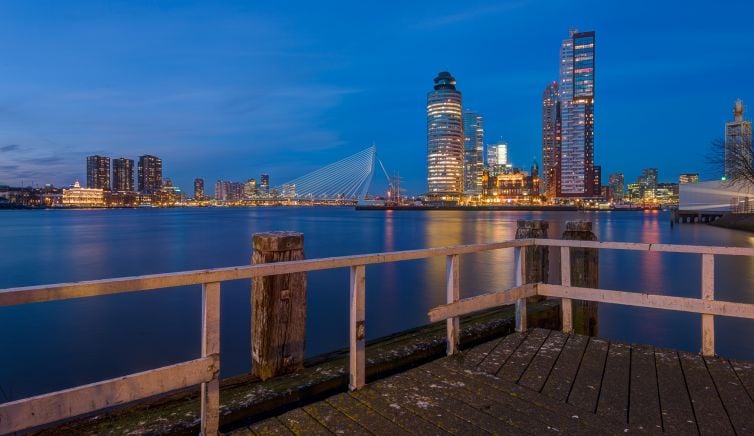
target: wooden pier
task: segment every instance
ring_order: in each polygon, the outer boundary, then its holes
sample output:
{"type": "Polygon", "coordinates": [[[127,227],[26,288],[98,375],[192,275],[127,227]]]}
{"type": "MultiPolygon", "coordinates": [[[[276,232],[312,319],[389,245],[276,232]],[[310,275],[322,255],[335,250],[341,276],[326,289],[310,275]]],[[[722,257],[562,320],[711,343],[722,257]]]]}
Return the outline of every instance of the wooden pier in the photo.
{"type": "Polygon", "coordinates": [[[555,433],[622,434],[627,432],[685,434],[752,434],[754,430],[754,364],[669,350],[541,329],[534,329],[526,333],[514,333],[371,384],[358,391],[339,394],[231,432],[235,435],[306,434],[537,434],[555,433]]]}
{"type": "MultiPolygon", "coordinates": [[[[285,261],[217,269],[0,290],[0,307],[192,285],[202,287],[202,321],[201,354],[192,360],[100,382],[0,404],[0,434],[47,429],[55,434],[72,428],[54,427],[81,417],[105,413],[91,422],[107,421],[111,408],[190,389],[199,391],[194,402],[197,412],[158,414],[157,421],[189,420],[184,430],[210,435],[235,429],[256,411],[229,409],[228,390],[221,391],[220,312],[221,282],[251,278],[258,295],[267,295],[284,315],[278,322],[289,323],[288,314],[304,312],[292,306],[302,288],[291,285],[291,278],[306,272],[338,268],[350,268],[350,279],[343,289],[350,294],[348,365],[333,371],[333,377],[347,376],[349,392],[312,404],[317,398],[300,398],[295,401],[312,403],[244,429],[248,432],[339,433],[541,433],[553,431],[572,433],[620,433],[631,431],[714,434],[753,433],[754,364],[719,359],[715,352],[715,317],[754,319],[754,304],[715,300],[715,256],[754,256],[754,248],[723,247],[598,241],[584,235],[547,240],[546,231],[529,234],[520,239],[479,244],[306,260],[280,253],[293,247],[274,248],[274,258],[285,261]],[[368,383],[369,369],[376,367],[366,348],[365,297],[368,265],[439,257],[446,257],[445,286],[446,303],[428,311],[428,322],[443,322],[447,357],[376,382],[368,383]],[[693,313],[701,317],[701,330],[687,334],[701,336],[700,355],[626,344],[574,334],[591,323],[582,320],[584,302],[616,304],[693,313]],[[604,250],[697,254],[701,285],[696,298],[601,289],[596,279],[598,252],[604,250]],[[513,249],[515,287],[461,300],[459,263],[464,254],[513,249]],[[461,317],[507,305],[514,307],[516,333],[462,352],[464,332],[461,317]],[[528,303],[544,300],[557,302],[560,331],[533,329],[528,303]],[[544,274],[530,274],[531,265],[545,266],[550,251],[559,251],[560,284],[548,283],[544,274]]],[[[271,372],[257,375],[272,380],[301,368],[299,349],[283,341],[271,351],[283,359],[268,359],[262,347],[252,342],[253,361],[270,363],[271,372]]],[[[568,222],[566,232],[592,232],[588,222],[568,222]]],[[[133,434],[162,432],[130,430],[133,434]]]]}

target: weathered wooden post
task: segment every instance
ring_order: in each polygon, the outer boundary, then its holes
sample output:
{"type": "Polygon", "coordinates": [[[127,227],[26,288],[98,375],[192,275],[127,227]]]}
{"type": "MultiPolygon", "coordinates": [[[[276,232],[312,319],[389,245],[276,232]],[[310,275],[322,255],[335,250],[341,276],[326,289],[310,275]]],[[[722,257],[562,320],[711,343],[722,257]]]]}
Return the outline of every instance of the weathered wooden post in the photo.
{"type": "MultiPolygon", "coordinates": [[[[599,261],[598,249],[590,248],[570,248],[570,286],[592,288],[597,288],[599,279],[599,261]]],[[[597,303],[585,301],[574,301],[572,310],[573,316],[572,326],[575,333],[593,336],[598,334],[597,303]]],[[[592,222],[586,221],[568,221],[562,239],[571,240],[596,241],[597,237],[592,231],[592,222]]]]}
{"type": "MultiPolygon", "coordinates": [[[[293,372],[303,368],[306,315],[306,272],[252,278],[251,308],[252,312],[252,374],[258,376],[263,380],[276,376],[293,372]]],[[[253,234],[253,247],[252,264],[257,264],[300,260],[304,260],[304,234],[293,232],[269,232],[253,234]]]]}
{"type": "MultiPolygon", "coordinates": [[[[549,277],[549,247],[545,246],[530,246],[524,248],[525,263],[524,283],[548,283],[549,277]]],[[[518,220],[517,224],[516,239],[548,238],[549,223],[544,220],[518,220]]],[[[528,298],[530,302],[542,300],[544,298],[536,296],[528,298]]]]}

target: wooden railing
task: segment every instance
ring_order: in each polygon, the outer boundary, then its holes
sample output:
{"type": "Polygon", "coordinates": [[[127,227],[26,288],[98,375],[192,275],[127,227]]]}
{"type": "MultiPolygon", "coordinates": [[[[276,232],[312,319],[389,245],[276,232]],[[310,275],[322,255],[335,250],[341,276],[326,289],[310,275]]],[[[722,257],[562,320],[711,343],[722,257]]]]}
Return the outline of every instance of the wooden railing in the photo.
{"type": "Polygon", "coordinates": [[[202,285],[202,349],[200,358],[165,367],[52,393],[0,404],[0,435],[41,426],[118,405],[196,385],[201,385],[201,430],[203,434],[216,434],[219,426],[220,313],[221,282],[225,281],[338,268],[350,268],[349,390],[359,389],[365,385],[365,311],[366,265],[446,256],[446,303],[429,311],[430,322],[447,320],[447,354],[453,354],[459,351],[460,329],[459,317],[465,314],[513,303],[516,310],[516,330],[526,330],[526,299],[538,295],[562,298],[563,331],[572,332],[572,309],[571,300],[575,299],[690,312],[702,314],[702,354],[714,355],[714,315],[754,318],[754,304],[714,301],[714,255],[754,256],[754,249],[679,245],[539,239],[522,239],[501,242],[307,260],[73,283],[15,288],[0,290],[0,307],[191,285],[202,285]],[[609,249],[701,254],[702,290],[700,299],[574,287],[570,286],[570,248],[609,249]],[[467,299],[460,299],[459,255],[506,248],[514,248],[516,287],[467,299]],[[562,284],[523,283],[525,255],[524,248],[533,246],[560,246],[562,284]]]}

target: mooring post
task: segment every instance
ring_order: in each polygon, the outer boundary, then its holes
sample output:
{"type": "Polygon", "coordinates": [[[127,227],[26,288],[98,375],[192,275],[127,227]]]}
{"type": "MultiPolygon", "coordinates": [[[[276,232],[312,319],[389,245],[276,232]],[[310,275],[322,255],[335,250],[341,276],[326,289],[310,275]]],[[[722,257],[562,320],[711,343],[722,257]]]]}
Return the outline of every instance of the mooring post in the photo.
{"type": "MultiPolygon", "coordinates": [[[[576,287],[597,288],[599,280],[599,261],[598,249],[592,248],[570,248],[570,285],[576,287]]],[[[575,333],[593,336],[598,334],[597,303],[577,300],[572,302],[572,309],[573,317],[572,326],[575,333]]],[[[586,221],[568,221],[562,239],[567,240],[597,241],[597,237],[592,231],[592,222],[586,221]]]]}
{"type": "MultiPolygon", "coordinates": [[[[252,312],[252,374],[258,376],[263,380],[276,376],[291,373],[303,368],[306,315],[306,272],[252,278],[251,308],[252,312]]],[[[253,234],[253,245],[252,264],[258,264],[300,260],[304,260],[304,235],[296,232],[269,232],[253,234]]]]}
{"type": "MultiPolygon", "coordinates": [[[[525,264],[524,279],[523,283],[548,283],[549,279],[549,247],[545,246],[529,246],[524,248],[525,264]]],[[[518,220],[517,224],[516,239],[531,239],[535,238],[546,239],[548,236],[549,223],[544,220],[518,220]]],[[[536,302],[544,299],[545,297],[535,296],[528,299],[529,302],[536,302]]]]}

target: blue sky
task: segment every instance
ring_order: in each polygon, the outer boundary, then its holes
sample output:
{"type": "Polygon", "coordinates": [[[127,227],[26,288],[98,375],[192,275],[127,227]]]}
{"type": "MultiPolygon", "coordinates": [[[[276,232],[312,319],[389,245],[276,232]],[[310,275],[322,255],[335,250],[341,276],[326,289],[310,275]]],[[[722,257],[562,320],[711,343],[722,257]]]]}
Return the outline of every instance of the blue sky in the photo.
{"type": "Polygon", "coordinates": [[[437,71],[448,70],[456,77],[466,106],[485,115],[487,142],[507,139],[513,163],[527,166],[533,158],[541,159],[541,95],[545,85],[558,77],[558,49],[570,26],[597,32],[595,143],[596,163],[603,165],[603,175],[621,171],[632,181],[643,167],[659,167],[661,180],[676,180],[679,172],[706,172],[705,156],[710,141],[721,136],[735,99],[742,98],[754,115],[754,4],[744,1],[728,1],[724,7],[710,2],[551,2],[526,0],[505,2],[352,2],[87,2],[0,2],[0,184],[69,184],[84,177],[86,154],[135,157],[148,153],[163,157],[164,174],[189,191],[193,177],[202,177],[211,185],[216,179],[241,180],[268,172],[274,186],[376,143],[379,154],[389,171],[399,171],[411,193],[424,192],[426,97],[437,71]]]}

